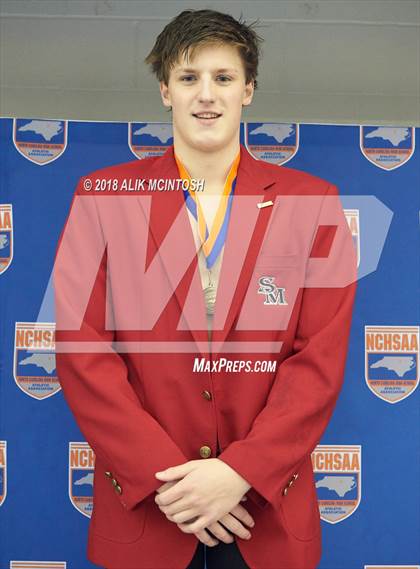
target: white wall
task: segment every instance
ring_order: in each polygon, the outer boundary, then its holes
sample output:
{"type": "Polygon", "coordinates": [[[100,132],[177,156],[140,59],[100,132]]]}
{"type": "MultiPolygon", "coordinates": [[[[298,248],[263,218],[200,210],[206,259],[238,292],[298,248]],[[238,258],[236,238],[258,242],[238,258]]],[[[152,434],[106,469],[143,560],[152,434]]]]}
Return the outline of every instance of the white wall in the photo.
{"type": "Polygon", "coordinates": [[[207,7],[230,13],[237,18],[241,12],[248,21],[260,18],[259,34],[265,38],[257,92],[252,106],[244,115],[244,120],[270,120],[315,123],[420,125],[420,0],[292,0],[214,1],[64,0],[0,0],[0,116],[126,121],[170,119],[161,106],[156,80],[143,63],[157,35],[168,21],[183,9],[207,7]]]}

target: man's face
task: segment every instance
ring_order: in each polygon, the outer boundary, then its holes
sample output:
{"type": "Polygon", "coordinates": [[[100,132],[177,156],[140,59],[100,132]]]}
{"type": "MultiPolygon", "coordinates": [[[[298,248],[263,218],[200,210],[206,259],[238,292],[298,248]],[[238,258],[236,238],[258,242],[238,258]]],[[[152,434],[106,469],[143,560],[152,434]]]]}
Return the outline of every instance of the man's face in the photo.
{"type": "Polygon", "coordinates": [[[184,57],[171,69],[168,86],[161,82],[160,87],[163,104],[167,107],[172,106],[174,135],[180,143],[194,149],[208,152],[220,150],[238,137],[242,107],[250,104],[253,96],[253,87],[252,82],[246,85],[244,67],[240,56],[236,48],[230,45],[206,45],[198,49],[193,60],[188,61],[184,57]],[[216,118],[204,118],[215,114],[216,118]]]}

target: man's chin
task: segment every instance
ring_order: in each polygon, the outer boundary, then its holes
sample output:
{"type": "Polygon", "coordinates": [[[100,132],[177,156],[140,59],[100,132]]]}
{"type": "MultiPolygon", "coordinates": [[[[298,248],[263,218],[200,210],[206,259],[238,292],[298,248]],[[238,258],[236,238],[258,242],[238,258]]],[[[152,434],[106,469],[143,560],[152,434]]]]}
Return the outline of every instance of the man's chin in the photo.
{"type": "Polygon", "coordinates": [[[192,141],[192,146],[196,149],[201,151],[210,152],[214,152],[222,149],[226,147],[227,141],[214,137],[201,137],[192,141]]]}

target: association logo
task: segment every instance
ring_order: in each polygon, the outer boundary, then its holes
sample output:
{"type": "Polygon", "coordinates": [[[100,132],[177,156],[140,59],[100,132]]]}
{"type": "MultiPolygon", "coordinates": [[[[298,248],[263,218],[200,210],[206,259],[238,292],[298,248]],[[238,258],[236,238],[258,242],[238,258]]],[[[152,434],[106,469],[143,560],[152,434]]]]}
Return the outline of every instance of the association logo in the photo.
{"type": "Polygon", "coordinates": [[[415,135],[413,127],[377,126],[360,126],[360,148],[363,155],[372,163],[379,168],[390,171],[401,166],[409,160],[414,153],[415,147],[415,135]]]}
{"type": "Polygon", "coordinates": [[[15,329],[14,368],[14,379],[19,388],[28,395],[37,399],[43,399],[53,395],[61,389],[56,372],[55,347],[55,323],[16,322],[15,329]]]}
{"type": "Polygon", "coordinates": [[[129,147],[135,156],[141,159],[149,157],[160,156],[173,144],[173,129],[171,123],[153,122],[144,123],[140,122],[128,122],[128,143],[129,147]]]}
{"type": "Polygon", "coordinates": [[[417,386],[419,381],[418,364],[419,326],[365,326],[365,379],[370,390],[378,397],[389,403],[397,403],[410,395],[417,386]]]}
{"type": "Polygon", "coordinates": [[[87,442],[69,442],[69,494],[70,500],[73,505],[79,512],[90,518],[93,510],[93,486],[94,476],[95,456],[93,451],[87,442]]]}
{"type": "Polygon", "coordinates": [[[361,445],[343,445],[339,446],[329,445],[318,445],[311,454],[321,520],[334,524],[340,522],[352,515],[359,505],[361,500],[361,445]]]}
{"type": "Polygon", "coordinates": [[[34,561],[24,560],[26,561],[20,560],[10,560],[10,569],[67,569],[67,561],[34,561]]]}
{"type": "Polygon", "coordinates": [[[11,264],[13,257],[13,225],[12,204],[0,204],[0,274],[6,271],[11,264]]]}
{"type": "Polygon", "coordinates": [[[264,305],[286,305],[288,304],[285,298],[285,293],[286,289],[281,287],[277,287],[274,283],[276,277],[270,276],[262,276],[258,279],[259,287],[257,293],[265,296],[264,305]]]}
{"type": "Polygon", "coordinates": [[[286,163],[297,153],[299,145],[299,124],[295,123],[256,123],[250,122],[244,124],[244,140],[246,148],[254,158],[274,164],[280,165],[286,163]]]}
{"type": "Polygon", "coordinates": [[[344,214],[350,230],[352,236],[353,242],[357,256],[357,268],[360,264],[360,232],[359,213],[359,209],[343,209],[344,214]]]}
{"type": "Polygon", "coordinates": [[[23,156],[32,162],[39,165],[45,165],[59,158],[64,152],[67,146],[67,140],[68,122],[64,120],[13,118],[13,141],[16,148],[23,156]]]}
{"type": "Polygon", "coordinates": [[[0,507],[4,503],[7,493],[7,440],[0,440],[0,507]]]}

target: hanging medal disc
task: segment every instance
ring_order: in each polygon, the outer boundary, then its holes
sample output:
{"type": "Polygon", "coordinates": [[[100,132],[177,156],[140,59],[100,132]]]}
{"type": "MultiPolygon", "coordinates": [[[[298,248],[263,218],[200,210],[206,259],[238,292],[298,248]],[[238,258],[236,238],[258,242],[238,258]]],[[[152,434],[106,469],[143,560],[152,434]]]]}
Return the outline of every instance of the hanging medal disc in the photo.
{"type": "Polygon", "coordinates": [[[209,315],[213,315],[215,310],[216,294],[216,288],[213,283],[204,289],[204,294],[207,314],[209,315]]]}

